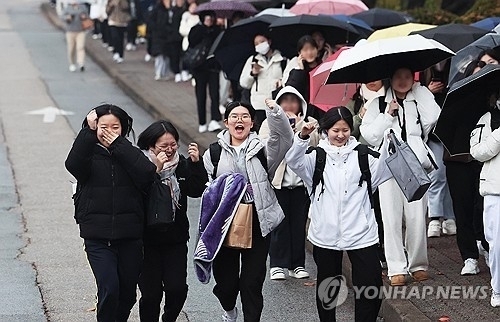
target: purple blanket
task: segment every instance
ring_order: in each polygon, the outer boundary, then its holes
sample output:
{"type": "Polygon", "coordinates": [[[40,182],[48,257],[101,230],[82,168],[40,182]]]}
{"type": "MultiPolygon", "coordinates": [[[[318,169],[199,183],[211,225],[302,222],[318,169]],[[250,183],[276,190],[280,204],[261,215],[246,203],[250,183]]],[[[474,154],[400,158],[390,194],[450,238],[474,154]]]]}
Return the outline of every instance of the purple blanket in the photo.
{"type": "Polygon", "coordinates": [[[202,196],[201,207],[201,212],[199,220],[197,245],[194,254],[194,261],[196,274],[199,281],[206,285],[210,281],[212,262],[221,247],[238,206],[246,190],[246,180],[243,175],[236,173],[226,173],[215,179],[205,190],[202,196]]]}

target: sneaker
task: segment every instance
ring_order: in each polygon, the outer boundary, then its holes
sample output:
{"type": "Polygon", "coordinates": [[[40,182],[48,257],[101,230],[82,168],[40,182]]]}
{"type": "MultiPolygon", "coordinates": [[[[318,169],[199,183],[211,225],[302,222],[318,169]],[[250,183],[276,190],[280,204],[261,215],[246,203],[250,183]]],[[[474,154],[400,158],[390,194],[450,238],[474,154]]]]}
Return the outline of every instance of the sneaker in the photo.
{"type": "Polygon", "coordinates": [[[456,229],[457,231],[455,220],[453,219],[447,219],[443,221],[442,226],[442,233],[446,235],[456,235],[456,229]]]}
{"type": "Polygon", "coordinates": [[[500,307],[500,294],[495,294],[493,291],[490,299],[490,303],[492,307],[500,307]]]}
{"type": "Polygon", "coordinates": [[[155,81],[160,81],[161,80],[161,76],[159,75],[155,75],[154,78],[155,81]]]}
{"type": "MultiPolygon", "coordinates": [[[[482,245],[480,240],[477,241],[477,245],[478,249],[480,255],[484,256],[486,264],[489,268],[489,252],[485,250],[483,246],[482,245]]],[[[500,297],[500,294],[498,294],[496,295],[500,297]]]]}
{"type": "Polygon", "coordinates": [[[198,131],[199,133],[203,133],[207,131],[207,125],[205,124],[203,125],[199,125],[198,131]]]}
{"type": "Polygon", "coordinates": [[[413,279],[418,282],[428,280],[429,276],[428,272],[424,270],[419,270],[412,273],[412,275],[413,279]]]}
{"type": "Polygon", "coordinates": [[[108,43],[102,43],[102,46],[103,48],[107,48],[109,46],[108,43]]]}
{"type": "Polygon", "coordinates": [[[181,80],[184,82],[189,81],[192,77],[192,76],[188,71],[184,70],[182,71],[181,72],[181,80]]]}
{"type": "Polygon", "coordinates": [[[221,115],[225,115],[224,114],[226,110],[226,107],[224,105],[220,104],[219,107],[219,111],[221,115]]]}
{"type": "Polygon", "coordinates": [[[196,86],[196,82],[195,78],[192,78],[191,80],[191,84],[194,88],[196,86]]]}
{"type": "Polygon", "coordinates": [[[136,50],[136,46],[131,43],[127,43],[126,47],[124,48],[128,51],[132,51],[136,50]]]}
{"type": "Polygon", "coordinates": [[[121,63],[125,60],[121,57],[119,57],[115,60],[116,62],[116,63],[120,64],[121,63]]]}
{"type": "Polygon", "coordinates": [[[274,267],[270,269],[270,279],[273,280],[285,280],[286,278],[285,273],[283,268],[278,267],[274,267]]]}
{"type": "Polygon", "coordinates": [[[152,56],[148,54],[146,54],[144,58],[145,63],[146,62],[149,62],[152,58],[152,56]]]}
{"type": "Polygon", "coordinates": [[[96,40],[101,38],[101,35],[99,34],[93,34],[92,37],[93,40],[96,40]]]}
{"type": "Polygon", "coordinates": [[[390,278],[390,282],[391,286],[403,286],[406,284],[406,280],[405,275],[401,274],[397,275],[395,275],[391,277],[390,278]]]}
{"type": "Polygon", "coordinates": [[[236,306],[231,312],[227,312],[226,310],[222,316],[222,321],[225,322],[235,322],[237,321],[238,311],[236,306]]]}
{"type": "Polygon", "coordinates": [[[175,79],[174,77],[175,83],[177,83],[181,82],[182,78],[180,73],[176,73],[178,74],[175,74],[175,79]]]}
{"type": "Polygon", "coordinates": [[[71,72],[75,72],[77,68],[76,65],[72,64],[69,66],[69,71],[71,72]]]}
{"type": "Polygon", "coordinates": [[[434,237],[440,237],[441,231],[441,224],[439,220],[431,220],[428,227],[427,235],[429,238],[434,237]]]}
{"type": "Polygon", "coordinates": [[[82,65],[79,67],[80,71],[80,72],[84,72],[85,71],[85,67],[86,66],[82,65]]]}
{"type": "Polygon", "coordinates": [[[208,126],[208,131],[213,132],[213,131],[217,131],[221,129],[221,127],[218,121],[213,120],[211,121],[210,122],[208,126]]]}
{"type": "Polygon", "coordinates": [[[114,47],[112,46],[108,46],[107,49],[110,53],[111,52],[114,50],[114,47]]]}
{"type": "Polygon", "coordinates": [[[309,278],[310,275],[309,274],[305,269],[304,267],[298,267],[293,270],[289,270],[289,276],[294,278],[301,279],[305,278],[309,278]]]}
{"type": "Polygon", "coordinates": [[[120,57],[118,53],[114,53],[112,59],[115,61],[117,61],[120,57]]]}
{"type": "Polygon", "coordinates": [[[479,273],[480,271],[478,265],[478,263],[476,259],[469,258],[464,261],[464,266],[461,271],[461,275],[475,275],[479,273]]]}

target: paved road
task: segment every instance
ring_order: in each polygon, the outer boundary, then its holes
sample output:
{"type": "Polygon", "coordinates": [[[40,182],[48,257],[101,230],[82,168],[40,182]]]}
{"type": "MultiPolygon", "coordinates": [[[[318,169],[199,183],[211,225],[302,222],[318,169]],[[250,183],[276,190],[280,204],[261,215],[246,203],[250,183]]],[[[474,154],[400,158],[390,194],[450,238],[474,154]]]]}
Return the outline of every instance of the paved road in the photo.
{"type": "MultiPolygon", "coordinates": [[[[90,108],[102,102],[108,102],[123,106],[133,117],[137,134],[154,120],[124,93],[92,61],[87,61],[87,73],[68,73],[66,61],[64,35],[48,23],[39,11],[40,2],[36,0],[3,0],[0,4],[0,42],[4,50],[0,51],[0,272],[0,294],[2,301],[0,308],[0,321],[94,321],[94,313],[89,310],[93,307],[95,286],[72,215],[70,176],[64,169],[63,162],[84,117],[90,108]],[[48,106],[55,106],[75,114],[65,117],[57,117],[53,123],[42,123],[42,116],[26,115],[27,112],[48,106]]],[[[266,303],[262,320],[271,321],[313,321],[317,319],[314,301],[314,288],[301,281],[271,282],[267,279],[264,290],[266,303]]],[[[221,308],[211,293],[212,284],[202,285],[196,281],[190,264],[189,277],[190,292],[184,309],[185,313],[179,320],[200,321],[220,321],[221,308]]],[[[349,320],[353,313],[352,301],[338,308],[339,320],[349,320]]],[[[191,200],[189,212],[194,237],[199,200],[191,200]]],[[[314,277],[314,266],[309,255],[306,263],[314,277]]],[[[130,320],[138,321],[136,306],[130,320]]]]}

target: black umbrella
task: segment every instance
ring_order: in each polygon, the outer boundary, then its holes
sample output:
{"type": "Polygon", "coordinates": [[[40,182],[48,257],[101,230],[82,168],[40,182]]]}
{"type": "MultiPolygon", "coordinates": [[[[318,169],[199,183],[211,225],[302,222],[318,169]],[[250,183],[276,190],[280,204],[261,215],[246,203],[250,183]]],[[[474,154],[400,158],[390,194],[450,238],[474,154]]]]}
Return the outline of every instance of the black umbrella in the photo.
{"type": "MultiPolygon", "coordinates": [[[[253,40],[256,35],[269,33],[268,27],[278,17],[270,15],[262,15],[241,20],[222,33],[214,42],[210,50],[209,55],[214,55],[219,62],[228,79],[235,80],[239,80],[240,75],[244,64],[248,57],[255,53],[253,40]]],[[[272,39],[272,47],[279,49],[279,39],[275,43],[272,39]]]]}
{"type": "Polygon", "coordinates": [[[352,15],[350,15],[354,18],[359,19],[367,23],[371,27],[376,30],[407,23],[413,21],[412,17],[405,13],[393,10],[380,8],[374,8],[369,10],[352,15]]]}
{"type": "Polygon", "coordinates": [[[194,13],[200,13],[206,11],[214,11],[219,18],[231,18],[235,12],[241,12],[247,17],[251,16],[257,13],[257,10],[251,4],[246,2],[232,1],[216,1],[214,2],[208,2],[200,4],[196,9],[194,13]]]}
{"type": "Polygon", "coordinates": [[[443,44],[449,48],[456,52],[461,49],[485,35],[488,31],[478,28],[467,25],[461,24],[447,24],[424,30],[415,31],[409,34],[419,34],[429,39],[433,39],[443,44]]]}
{"type": "Polygon", "coordinates": [[[359,32],[347,22],[341,21],[330,16],[322,15],[299,15],[288,17],[280,17],[269,26],[272,39],[282,41],[286,41],[288,48],[282,48],[288,58],[298,55],[296,50],[297,42],[302,36],[311,34],[316,31],[319,31],[324,35],[325,41],[331,45],[340,44],[351,43],[359,38],[359,32]]]}
{"type": "Polygon", "coordinates": [[[464,72],[468,64],[473,60],[477,59],[478,55],[484,50],[488,49],[497,48],[500,46],[500,34],[494,33],[488,33],[482,37],[460,50],[456,54],[451,60],[449,79],[449,85],[463,78],[464,78],[464,72]]]}
{"type": "Polygon", "coordinates": [[[480,117],[486,113],[489,109],[488,100],[491,93],[499,90],[500,86],[500,65],[487,65],[476,73],[464,79],[453,84],[448,92],[439,118],[434,132],[443,143],[448,151],[452,156],[469,154],[470,148],[470,134],[475,127],[480,117]]]}

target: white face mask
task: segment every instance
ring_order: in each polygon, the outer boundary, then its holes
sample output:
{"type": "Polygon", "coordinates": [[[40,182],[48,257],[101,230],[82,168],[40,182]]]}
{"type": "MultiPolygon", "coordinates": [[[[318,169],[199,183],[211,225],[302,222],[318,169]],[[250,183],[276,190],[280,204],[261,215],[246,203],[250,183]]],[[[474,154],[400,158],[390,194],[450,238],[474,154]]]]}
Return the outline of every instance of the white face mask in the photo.
{"type": "Polygon", "coordinates": [[[269,52],[270,48],[270,46],[268,42],[266,41],[255,46],[255,51],[260,54],[265,55],[269,52]]]}

